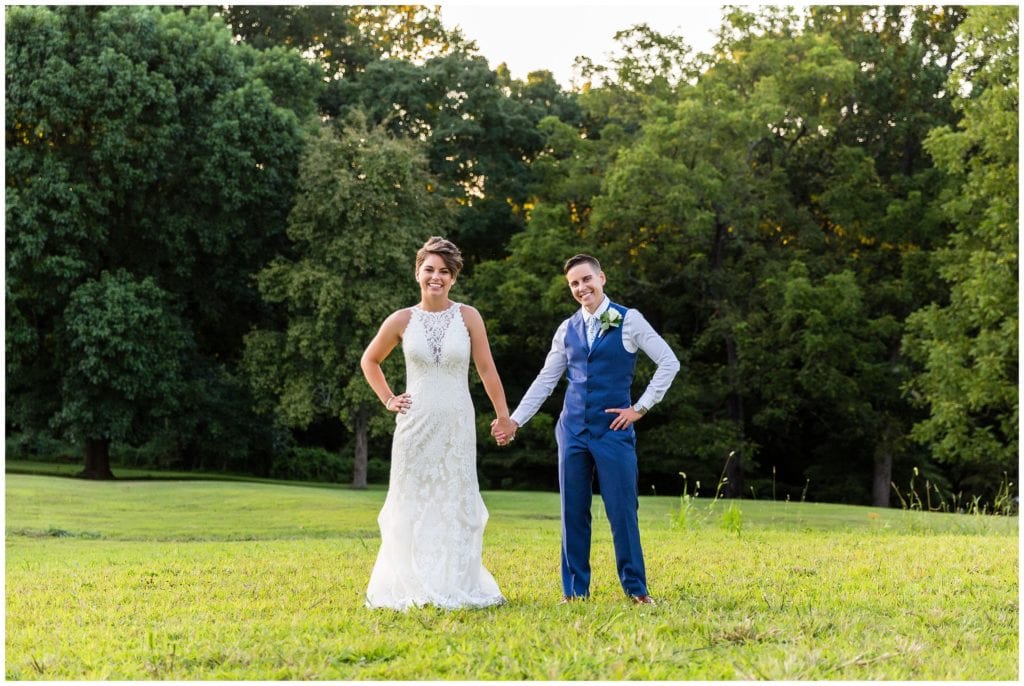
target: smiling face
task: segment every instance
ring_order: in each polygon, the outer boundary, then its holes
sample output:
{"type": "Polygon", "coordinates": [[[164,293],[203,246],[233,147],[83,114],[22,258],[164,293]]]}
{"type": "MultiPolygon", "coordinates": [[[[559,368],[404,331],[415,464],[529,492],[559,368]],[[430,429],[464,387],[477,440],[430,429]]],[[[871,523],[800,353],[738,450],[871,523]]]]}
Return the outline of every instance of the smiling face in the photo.
{"type": "Polygon", "coordinates": [[[574,298],[589,312],[593,313],[604,300],[604,287],[606,279],[604,272],[597,269],[589,262],[581,262],[569,269],[566,273],[568,284],[574,298]]]}
{"type": "Polygon", "coordinates": [[[455,280],[455,276],[452,270],[446,264],[440,255],[428,254],[416,272],[417,280],[421,288],[421,292],[424,299],[437,299],[446,298],[455,280]]]}

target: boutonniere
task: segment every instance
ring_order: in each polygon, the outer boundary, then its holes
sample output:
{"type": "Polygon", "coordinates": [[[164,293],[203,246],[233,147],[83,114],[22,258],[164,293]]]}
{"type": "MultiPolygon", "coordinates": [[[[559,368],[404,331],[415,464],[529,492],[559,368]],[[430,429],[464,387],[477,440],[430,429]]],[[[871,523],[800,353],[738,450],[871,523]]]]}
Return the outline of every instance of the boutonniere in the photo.
{"type": "Polygon", "coordinates": [[[622,319],[622,315],[616,310],[610,307],[600,315],[599,320],[601,324],[600,331],[603,334],[611,328],[617,328],[621,325],[622,319]]]}

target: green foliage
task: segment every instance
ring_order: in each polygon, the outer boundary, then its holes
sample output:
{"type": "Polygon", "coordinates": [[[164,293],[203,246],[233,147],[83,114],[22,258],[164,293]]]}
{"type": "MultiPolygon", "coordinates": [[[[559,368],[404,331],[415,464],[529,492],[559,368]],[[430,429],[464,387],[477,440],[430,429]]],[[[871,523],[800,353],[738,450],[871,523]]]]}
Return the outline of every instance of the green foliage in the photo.
{"type": "Polygon", "coordinates": [[[183,445],[209,406],[195,400],[217,393],[204,385],[204,370],[231,363],[239,357],[241,337],[262,310],[249,275],[280,246],[303,137],[297,113],[276,104],[276,99],[303,114],[315,95],[315,75],[294,51],[260,58],[247,46],[234,44],[226,28],[200,8],[187,13],[156,7],[34,7],[16,7],[7,12],[6,191],[8,417],[16,426],[39,431],[53,423],[75,437],[144,440],[158,426],[174,431],[183,445]],[[294,81],[287,96],[280,88],[286,73],[294,81]]]}
{"type": "Polygon", "coordinates": [[[8,466],[14,461],[36,461],[46,463],[75,463],[79,462],[78,449],[73,443],[55,438],[47,432],[9,432],[5,437],[5,461],[8,466]]]}
{"type": "Polygon", "coordinates": [[[670,526],[674,498],[641,497],[640,512],[649,580],[659,605],[639,609],[628,604],[618,587],[609,527],[595,517],[594,593],[589,603],[558,605],[559,496],[546,493],[483,493],[490,514],[483,557],[510,602],[482,611],[371,611],[364,608],[365,589],[378,547],[376,519],[385,492],[251,483],[177,482],[83,483],[75,480],[9,475],[6,484],[7,515],[5,673],[10,680],[105,679],[475,680],[481,675],[514,680],[1014,680],[1018,671],[1018,521],[1014,518],[980,517],[832,505],[754,501],[743,503],[743,537],[713,526],[695,533],[670,526]]]}
{"type": "MultiPolygon", "coordinates": [[[[353,471],[353,456],[314,447],[310,448],[294,447],[288,453],[278,456],[272,465],[269,476],[273,478],[294,481],[340,483],[350,481],[353,471]]],[[[388,477],[389,463],[372,457],[368,462],[367,482],[376,484],[387,482],[388,477]]]]}
{"type": "Polygon", "coordinates": [[[248,53],[246,57],[252,60],[251,74],[269,88],[273,96],[273,101],[278,106],[294,112],[301,122],[307,121],[316,114],[316,101],[314,97],[323,90],[323,71],[318,63],[295,59],[295,50],[283,47],[277,47],[248,53]]]}
{"type": "MultiPolygon", "coordinates": [[[[634,143],[620,152],[605,175],[600,195],[594,198],[589,228],[612,283],[623,289],[621,300],[639,306],[649,320],[688,350],[687,367],[692,385],[683,395],[695,405],[672,408],[692,431],[721,437],[708,447],[711,460],[736,449],[727,490],[732,497],[743,494],[743,469],[753,467],[756,449],[744,425],[748,413],[742,361],[748,353],[739,343],[745,319],[762,307],[757,283],[814,228],[793,201],[787,164],[797,148],[814,144],[833,111],[827,104],[843,99],[850,89],[854,68],[827,37],[776,28],[757,39],[749,28],[729,46],[737,59],[715,63],[695,85],[680,85],[672,102],[648,108],[651,114],[634,143]],[[808,83],[814,82],[815,96],[809,98],[808,83]]],[[[686,469],[716,470],[692,454],[686,469]]],[[[660,442],[656,449],[660,456],[673,453],[673,446],[660,442]]]]}
{"type": "Polygon", "coordinates": [[[348,5],[231,5],[217,8],[235,34],[254,48],[264,50],[286,47],[310,53],[332,81],[339,81],[344,77],[351,77],[372,62],[384,57],[413,60],[425,57],[438,50],[445,50],[452,41],[458,42],[458,37],[449,35],[441,24],[439,8],[430,6],[348,5]]]}
{"type": "Polygon", "coordinates": [[[926,142],[927,149],[951,180],[944,192],[942,209],[957,226],[947,246],[936,255],[941,276],[951,287],[948,303],[932,303],[910,316],[904,344],[909,355],[924,368],[908,385],[913,398],[929,409],[929,417],[914,426],[912,437],[929,445],[940,461],[991,466],[990,472],[1016,464],[1018,457],[1018,190],[1018,8],[972,8],[960,31],[970,58],[951,74],[949,88],[960,95],[955,103],[964,116],[956,130],[946,127],[935,130],[926,142]]]}
{"type": "Polygon", "coordinates": [[[614,36],[621,52],[613,57],[611,66],[599,65],[586,56],[577,58],[576,66],[585,85],[585,91],[602,82],[622,91],[617,95],[635,98],[634,102],[641,105],[645,96],[669,97],[684,79],[697,77],[698,73],[690,54],[691,50],[681,36],[660,34],[644,22],[619,31],[614,36]]]}
{"type": "MultiPolygon", "coordinates": [[[[623,29],[607,65],[579,60],[580,86],[566,93],[545,70],[514,81],[503,64],[494,68],[457,32],[444,31],[438,8],[422,6],[12,7],[6,16],[6,336],[8,429],[44,440],[48,431],[117,430],[135,445],[114,446],[116,461],[181,469],[283,469],[292,440],[383,454],[390,427],[359,375],[356,358],[383,317],[416,296],[401,284],[416,247],[430,234],[447,233],[468,257],[459,297],[481,309],[510,401],[519,398],[546,355],[555,326],[575,308],[560,271],[567,256],[586,251],[602,259],[612,298],[641,310],[673,347],[684,366],[667,397],[640,425],[641,489],[673,493],[680,468],[707,484],[720,477],[723,456],[735,451],[723,489],[730,496],[762,495],[768,484],[782,497],[836,500],[886,504],[897,476],[918,468],[932,495],[989,503],[1017,479],[1018,11],[1011,6],[729,7],[712,51],[696,56],[682,38],[639,25],[623,29]],[[86,322],[103,310],[91,289],[109,288],[124,306],[101,315],[118,336],[100,340],[86,322]],[[159,318],[168,337],[152,344],[129,311],[159,318]],[[148,365],[136,380],[130,364],[148,365]]],[[[481,481],[496,486],[555,487],[553,421],[562,399],[557,391],[510,451],[493,447],[480,417],[481,481]]],[[[636,392],[650,379],[651,366],[641,357],[636,392]]],[[[392,358],[387,373],[400,380],[400,360],[392,358]]]]}
{"type": "Polygon", "coordinates": [[[431,191],[432,181],[417,143],[393,137],[380,128],[369,128],[361,117],[352,117],[343,130],[324,125],[302,161],[297,200],[290,216],[288,232],[295,258],[278,257],[257,276],[264,300],[279,308],[285,324],[281,329],[259,328],[246,336],[245,365],[258,403],[290,426],[305,427],[319,418],[339,418],[354,433],[365,438],[376,415],[375,432],[384,434],[383,412],[376,413],[379,402],[363,379],[359,365],[360,355],[388,314],[415,302],[414,255],[428,235],[444,232],[448,216],[440,198],[431,191]]]}
{"type": "Polygon", "coordinates": [[[893,482],[892,487],[898,498],[903,509],[920,511],[964,513],[977,516],[985,515],[1018,516],[1019,506],[1015,493],[1015,484],[1008,479],[1008,474],[1004,472],[998,483],[986,490],[994,494],[991,501],[984,500],[979,493],[965,499],[963,491],[955,493],[943,490],[938,483],[934,483],[925,477],[922,496],[915,483],[921,474],[915,466],[905,493],[893,482]]]}
{"type": "MultiPolygon", "coordinates": [[[[911,371],[899,348],[905,318],[915,309],[943,295],[928,253],[941,245],[949,229],[937,207],[942,176],[923,152],[928,132],[956,121],[946,75],[958,48],[952,33],[967,14],[962,8],[909,7],[816,7],[800,13],[786,8],[735,9],[728,14],[713,55],[690,57],[685,45],[640,27],[622,35],[626,53],[610,68],[585,65],[594,80],[581,97],[586,123],[576,128],[549,118],[540,125],[549,141],[533,167],[542,181],[526,231],[511,242],[511,258],[497,264],[486,289],[504,302],[501,334],[542,328],[539,322],[560,317],[545,301],[560,258],[582,250],[601,257],[613,297],[640,308],[681,354],[685,367],[664,402],[645,420],[640,445],[644,475],[663,485],[681,466],[707,480],[715,476],[723,453],[737,451],[726,488],[730,496],[744,495],[744,471],[757,473],[759,464],[779,465],[784,488],[792,492],[812,478],[819,498],[886,503],[892,470],[928,462],[929,454],[906,440],[917,413],[900,391],[911,371]],[[519,285],[542,297],[520,318],[519,285]],[[499,293],[499,270],[510,293],[499,293]]],[[[542,359],[544,343],[528,343],[498,360],[542,359]]],[[[979,474],[948,474],[961,485],[985,480],[979,474]]]]}
{"type": "Polygon", "coordinates": [[[279,455],[286,451],[292,439],[278,423],[270,423],[253,411],[254,399],[245,377],[238,369],[221,365],[201,367],[203,396],[189,398],[194,405],[197,420],[185,440],[175,435],[175,449],[160,456],[161,463],[176,468],[267,475],[272,461],[279,455]]]}
{"type": "MultiPolygon", "coordinates": [[[[870,319],[864,293],[851,270],[825,275],[818,284],[812,282],[805,263],[793,261],[784,274],[768,277],[762,282],[764,311],[752,314],[739,332],[745,378],[749,383],[748,397],[755,401],[751,422],[765,443],[784,443],[796,431],[816,442],[805,473],[820,484],[817,497],[830,502],[856,496],[858,500],[867,500],[872,478],[872,461],[850,464],[848,456],[858,454],[864,446],[882,442],[886,422],[886,407],[878,400],[885,393],[898,397],[898,368],[893,364],[885,344],[896,324],[889,318],[870,319]]],[[[797,482],[800,476],[787,464],[783,478],[797,482]]]]}
{"type": "Polygon", "coordinates": [[[676,516],[675,523],[678,527],[684,529],[693,527],[695,523],[695,505],[694,503],[695,497],[685,492],[680,497],[680,504],[678,512],[676,516]]]}
{"type": "Polygon", "coordinates": [[[535,127],[541,119],[555,113],[571,118],[579,116],[573,97],[560,91],[549,73],[532,74],[525,84],[497,75],[482,57],[461,50],[428,59],[423,64],[391,59],[370,63],[357,76],[337,82],[327,109],[331,115],[342,118],[355,109],[366,113],[372,123],[382,125],[395,134],[425,141],[424,149],[439,192],[456,201],[452,238],[469,258],[467,275],[479,259],[502,257],[509,237],[522,229],[521,209],[526,201],[533,178],[529,163],[539,154],[543,138],[535,127]]]}
{"type": "Polygon", "coordinates": [[[85,282],[72,293],[64,316],[65,328],[62,337],[68,347],[60,355],[65,368],[61,392],[62,406],[51,422],[64,434],[77,441],[98,438],[119,441],[137,438],[153,432],[150,423],[159,423],[175,415],[186,389],[184,362],[192,343],[177,315],[170,306],[168,296],[149,278],[139,282],[124,270],[112,274],[103,272],[98,280],[85,282]]]}
{"type": "Polygon", "coordinates": [[[725,531],[739,535],[741,531],[743,519],[742,516],[742,511],[736,501],[731,501],[727,508],[723,512],[720,518],[719,525],[725,531]]]}

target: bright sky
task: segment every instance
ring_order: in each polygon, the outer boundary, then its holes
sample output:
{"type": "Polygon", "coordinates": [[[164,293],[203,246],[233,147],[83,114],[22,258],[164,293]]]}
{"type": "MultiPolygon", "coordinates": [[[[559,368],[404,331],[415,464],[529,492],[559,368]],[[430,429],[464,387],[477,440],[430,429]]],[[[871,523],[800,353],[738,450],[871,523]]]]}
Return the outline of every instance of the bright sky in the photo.
{"type": "Polygon", "coordinates": [[[709,49],[714,42],[713,31],[720,25],[721,5],[690,5],[677,1],[640,0],[638,4],[594,2],[558,2],[547,4],[532,2],[449,2],[442,0],[441,18],[447,27],[460,26],[466,38],[475,41],[493,70],[503,62],[507,64],[512,77],[521,80],[531,71],[548,69],[562,86],[568,88],[573,74],[572,65],[577,56],[585,56],[600,64],[608,64],[608,57],[616,51],[614,33],[640,23],[645,23],[662,34],[681,34],[695,52],[709,49]]]}

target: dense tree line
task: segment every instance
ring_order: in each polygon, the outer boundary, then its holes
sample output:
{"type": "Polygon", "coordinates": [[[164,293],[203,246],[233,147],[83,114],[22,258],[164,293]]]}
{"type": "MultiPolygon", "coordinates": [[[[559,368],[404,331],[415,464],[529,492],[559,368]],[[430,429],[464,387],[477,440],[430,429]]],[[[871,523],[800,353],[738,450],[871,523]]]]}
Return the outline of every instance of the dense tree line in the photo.
{"type": "MultiPolygon", "coordinates": [[[[437,10],[420,6],[16,7],[7,12],[6,322],[8,451],[52,457],[55,437],[82,447],[86,476],[107,477],[113,462],[354,481],[385,479],[390,427],[359,375],[358,357],[384,315],[416,298],[411,259],[427,235],[449,235],[471,259],[454,295],[483,312],[510,401],[515,403],[540,367],[556,325],[574,309],[559,267],[568,255],[586,251],[602,259],[612,298],[639,308],[676,350],[684,366],[669,395],[641,425],[641,489],[678,494],[684,473],[710,493],[724,474],[726,495],[884,504],[918,470],[938,502],[992,497],[1002,481],[1017,481],[1017,316],[1018,16],[1016,7],[858,6],[730,8],[708,54],[642,25],[624,28],[610,64],[579,60],[580,87],[564,91],[547,71],[513,80],[502,64],[492,68],[465,36],[444,29],[437,10]]],[[[555,487],[553,424],[561,405],[558,392],[508,451],[488,444],[487,417],[479,417],[481,483],[490,488],[555,487]]]]}

